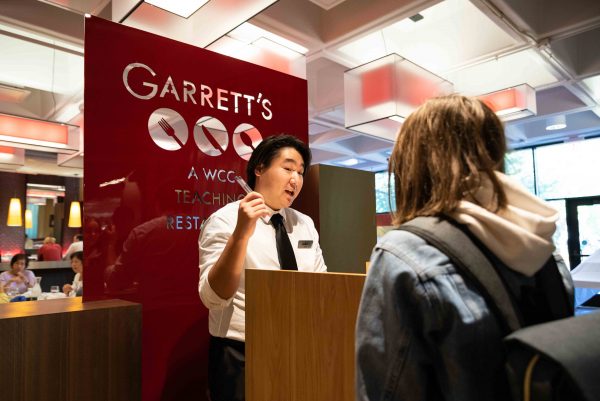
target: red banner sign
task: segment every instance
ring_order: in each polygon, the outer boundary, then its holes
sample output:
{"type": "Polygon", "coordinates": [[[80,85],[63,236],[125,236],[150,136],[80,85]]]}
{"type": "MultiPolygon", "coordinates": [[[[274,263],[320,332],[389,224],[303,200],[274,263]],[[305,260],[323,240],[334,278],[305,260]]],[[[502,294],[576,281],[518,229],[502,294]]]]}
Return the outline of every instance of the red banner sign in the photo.
{"type": "Polygon", "coordinates": [[[142,387],[144,400],[204,399],[206,390],[207,314],[198,297],[198,237],[203,220],[220,207],[243,196],[244,192],[233,179],[237,175],[245,176],[245,167],[251,151],[264,137],[286,132],[307,141],[308,126],[306,81],[284,74],[141,31],[92,17],[86,19],[85,44],[85,168],[84,188],[85,288],[84,301],[116,297],[143,303],[143,357],[142,387]]]}

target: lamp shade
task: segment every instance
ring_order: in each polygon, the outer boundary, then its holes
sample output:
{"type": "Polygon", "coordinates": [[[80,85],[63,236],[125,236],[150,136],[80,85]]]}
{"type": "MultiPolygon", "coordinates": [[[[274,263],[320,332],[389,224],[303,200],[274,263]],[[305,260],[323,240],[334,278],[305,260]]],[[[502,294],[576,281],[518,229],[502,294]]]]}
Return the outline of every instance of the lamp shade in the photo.
{"type": "Polygon", "coordinates": [[[81,217],[81,207],[79,202],[74,200],[71,204],[69,213],[68,226],[69,227],[77,228],[82,226],[81,217]]]}
{"type": "Polygon", "coordinates": [[[58,153],[72,153],[78,150],[79,144],[78,127],[70,126],[58,123],[3,114],[0,114],[0,146],[6,146],[43,151],[50,151],[58,153]]]}
{"type": "Polygon", "coordinates": [[[25,212],[25,228],[31,228],[33,227],[32,216],[32,211],[28,209],[26,209],[25,212]]]}
{"type": "Polygon", "coordinates": [[[453,84],[394,53],[344,72],[345,118],[345,127],[351,129],[387,139],[394,140],[402,123],[406,117],[427,100],[431,98],[451,93],[453,89],[453,84]]]}
{"type": "Polygon", "coordinates": [[[502,121],[509,121],[537,114],[536,94],[534,89],[530,86],[526,84],[517,86],[479,96],[478,98],[489,106],[497,115],[502,121]]]}
{"type": "Polygon", "coordinates": [[[19,148],[4,146],[0,145],[0,170],[15,170],[19,168],[24,166],[25,162],[25,150],[19,148]]]}
{"type": "Polygon", "coordinates": [[[10,200],[7,221],[7,226],[22,226],[23,224],[22,219],[22,215],[21,202],[19,198],[11,198],[10,200]]]}

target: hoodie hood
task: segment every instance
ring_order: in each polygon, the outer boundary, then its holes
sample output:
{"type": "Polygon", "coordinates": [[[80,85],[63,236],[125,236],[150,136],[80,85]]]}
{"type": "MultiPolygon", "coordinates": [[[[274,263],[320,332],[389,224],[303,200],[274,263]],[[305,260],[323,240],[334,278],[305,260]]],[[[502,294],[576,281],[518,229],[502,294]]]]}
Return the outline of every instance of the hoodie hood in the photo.
{"type": "Polygon", "coordinates": [[[558,212],[530,193],[519,183],[499,172],[495,172],[497,177],[504,189],[507,197],[507,207],[493,213],[496,208],[492,183],[488,176],[482,176],[481,186],[475,193],[473,197],[476,203],[468,200],[461,201],[458,207],[451,217],[460,223],[465,224],[472,233],[495,255],[511,269],[530,277],[534,275],[545,263],[552,254],[555,248],[552,241],[552,237],[556,229],[556,222],[558,218],[558,212]]]}

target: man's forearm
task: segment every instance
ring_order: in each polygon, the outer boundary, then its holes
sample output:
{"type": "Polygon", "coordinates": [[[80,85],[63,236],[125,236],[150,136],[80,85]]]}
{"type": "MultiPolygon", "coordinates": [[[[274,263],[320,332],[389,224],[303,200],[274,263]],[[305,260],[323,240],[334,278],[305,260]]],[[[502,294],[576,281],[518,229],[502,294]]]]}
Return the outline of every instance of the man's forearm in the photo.
{"type": "Polygon", "coordinates": [[[246,251],[248,240],[237,239],[233,234],[229,239],[220,257],[208,274],[208,280],[211,287],[216,294],[223,299],[227,299],[233,296],[239,287],[240,279],[243,270],[243,266],[246,255],[246,251]]]}

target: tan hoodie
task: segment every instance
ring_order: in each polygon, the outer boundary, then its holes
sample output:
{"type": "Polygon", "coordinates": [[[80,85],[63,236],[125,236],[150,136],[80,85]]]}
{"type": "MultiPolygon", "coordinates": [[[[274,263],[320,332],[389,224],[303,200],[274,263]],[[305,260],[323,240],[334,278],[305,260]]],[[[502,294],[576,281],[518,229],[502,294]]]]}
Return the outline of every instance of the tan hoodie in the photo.
{"type": "Polygon", "coordinates": [[[501,173],[496,171],[497,177],[503,186],[507,197],[507,207],[495,213],[490,210],[495,210],[491,180],[487,176],[483,176],[481,186],[475,193],[474,198],[481,206],[466,200],[461,201],[458,208],[452,216],[455,220],[466,225],[473,234],[483,242],[488,248],[493,253],[510,268],[527,276],[532,276],[540,269],[551,255],[555,248],[552,241],[552,236],[555,232],[558,213],[544,202],[528,192],[521,184],[501,173]]]}

